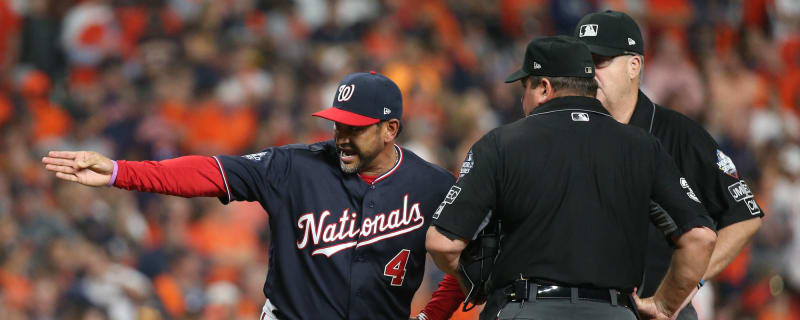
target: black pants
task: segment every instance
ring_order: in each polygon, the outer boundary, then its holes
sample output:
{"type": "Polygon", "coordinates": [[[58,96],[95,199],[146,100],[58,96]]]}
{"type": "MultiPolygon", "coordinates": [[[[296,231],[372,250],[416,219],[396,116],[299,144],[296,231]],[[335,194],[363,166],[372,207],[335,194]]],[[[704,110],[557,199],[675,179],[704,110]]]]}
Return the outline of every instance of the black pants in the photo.
{"type": "Polygon", "coordinates": [[[632,310],[626,307],[597,301],[580,299],[573,301],[569,299],[537,299],[536,301],[510,302],[503,307],[496,316],[496,319],[504,320],[509,319],[563,320],[606,319],[635,320],[636,318],[632,310]]]}
{"type": "Polygon", "coordinates": [[[521,302],[509,301],[503,289],[496,290],[490,295],[480,316],[480,320],[511,319],[610,319],[636,320],[636,317],[633,310],[621,305],[614,305],[610,302],[604,302],[592,300],[561,298],[539,298],[521,302]]]}
{"type": "Polygon", "coordinates": [[[698,316],[696,310],[694,309],[692,304],[690,303],[683,309],[682,309],[677,318],[677,320],[698,320],[698,316]]]}

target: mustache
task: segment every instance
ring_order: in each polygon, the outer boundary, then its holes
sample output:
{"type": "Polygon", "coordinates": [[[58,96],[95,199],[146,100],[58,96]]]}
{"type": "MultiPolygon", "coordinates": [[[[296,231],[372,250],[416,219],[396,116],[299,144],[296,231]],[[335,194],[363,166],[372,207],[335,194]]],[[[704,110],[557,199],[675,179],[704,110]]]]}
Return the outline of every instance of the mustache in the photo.
{"type": "Polygon", "coordinates": [[[341,144],[343,145],[337,145],[336,148],[337,152],[359,153],[359,152],[358,148],[353,145],[345,144],[341,144]]]}

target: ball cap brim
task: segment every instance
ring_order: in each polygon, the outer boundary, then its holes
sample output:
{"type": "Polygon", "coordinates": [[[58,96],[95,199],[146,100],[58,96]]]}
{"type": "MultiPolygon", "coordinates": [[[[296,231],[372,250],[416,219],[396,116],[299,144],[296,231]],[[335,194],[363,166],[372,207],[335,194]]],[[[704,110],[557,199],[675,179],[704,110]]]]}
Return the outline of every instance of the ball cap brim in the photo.
{"type": "Polygon", "coordinates": [[[350,126],[354,126],[359,127],[372,125],[381,121],[378,119],[369,117],[334,107],[329,108],[312,114],[314,116],[330,120],[335,122],[344,124],[350,126]]]}

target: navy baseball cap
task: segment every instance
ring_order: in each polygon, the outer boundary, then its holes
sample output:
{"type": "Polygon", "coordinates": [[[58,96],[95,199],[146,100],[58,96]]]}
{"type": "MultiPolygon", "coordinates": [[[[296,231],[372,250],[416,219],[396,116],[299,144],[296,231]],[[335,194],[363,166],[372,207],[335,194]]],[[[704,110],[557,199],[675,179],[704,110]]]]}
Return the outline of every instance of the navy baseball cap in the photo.
{"type": "Polygon", "coordinates": [[[563,35],[555,36],[542,37],[532,40],[527,46],[522,67],[518,70],[510,75],[505,80],[506,83],[511,83],[530,76],[570,77],[589,78],[594,78],[594,65],[591,54],[586,45],[571,37],[563,35]]]}
{"type": "Polygon", "coordinates": [[[579,21],[574,32],[574,36],[586,44],[592,53],[605,56],[617,56],[632,52],[640,54],[644,54],[644,48],[642,34],[637,24],[630,16],[623,12],[608,10],[607,11],[592,13],[585,16],[579,21]]]}
{"type": "Polygon", "coordinates": [[[399,88],[392,80],[381,74],[372,71],[368,73],[354,73],[346,76],[340,83],[335,94],[332,107],[311,115],[316,116],[351,126],[368,126],[384,120],[395,119],[400,119],[402,114],[402,96],[399,88]]]}

